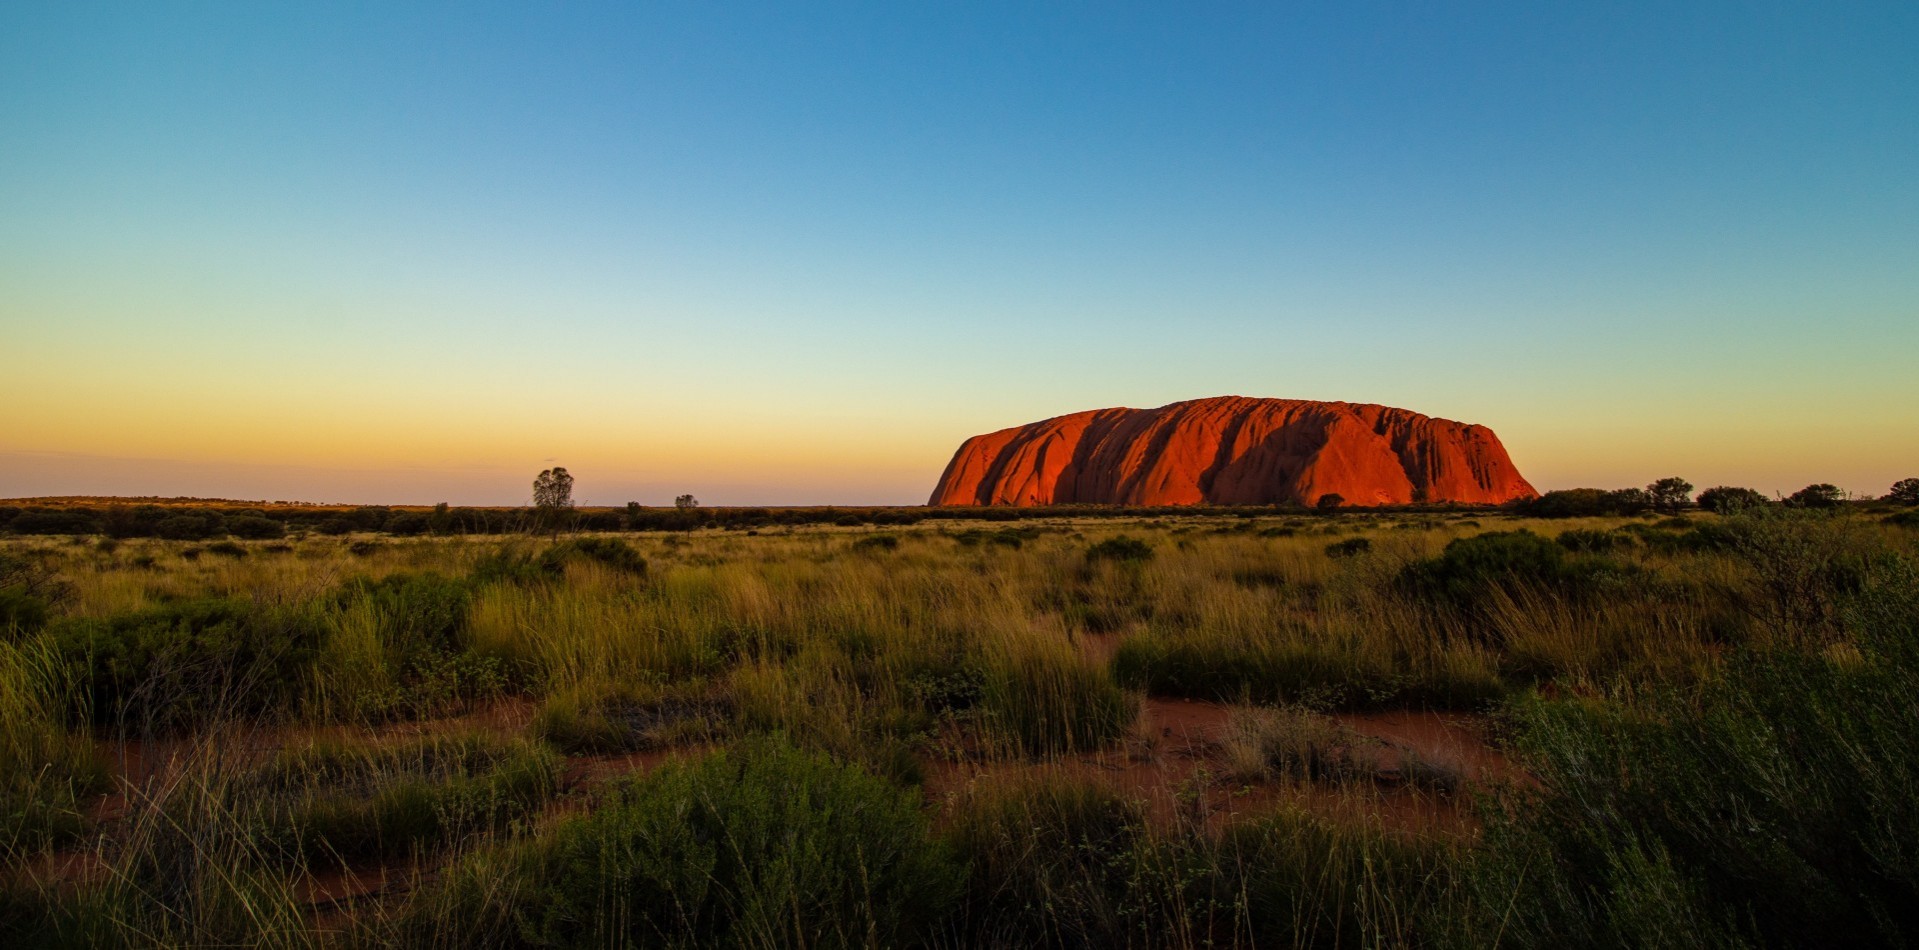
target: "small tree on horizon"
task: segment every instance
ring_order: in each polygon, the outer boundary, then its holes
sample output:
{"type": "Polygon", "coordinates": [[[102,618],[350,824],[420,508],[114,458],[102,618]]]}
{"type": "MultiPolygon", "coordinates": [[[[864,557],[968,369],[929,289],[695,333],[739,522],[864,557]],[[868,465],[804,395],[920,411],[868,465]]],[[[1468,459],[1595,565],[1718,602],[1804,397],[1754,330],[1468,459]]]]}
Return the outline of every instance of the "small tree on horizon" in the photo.
{"type": "Polygon", "coordinates": [[[573,478],[564,467],[556,467],[540,472],[533,484],[533,500],[536,518],[541,528],[551,530],[557,534],[566,514],[574,505],[572,496],[573,478]]]}
{"type": "Polygon", "coordinates": [[[677,496],[674,501],[675,508],[682,511],[699,507],[699,500],[693,495],[688,493],[677,496]]]}
{"type": "Polygon", "coordinates": [[[1726,486],[1716,486],[1702,491],[1697,498],[1697,503],[1701,509],[1719,514],[1729,514],[1743,509],[1761,507],[1769,504],[1771,500],[1761,492],[1749,488],[1726,486]]]}
{"type": "Polygon", "coordinates": [[[1647,486],[1646,491],[1651,498],[1653,506],[1664,511],[1677,510],[1691,502],[1691,493],[1694,486],[1685,480],[1676,476],[1658,479],[1647,486]]]}
{"type": "Polygon", "coordinates": [[[1919,478],[1905,478],[1895,483],[1884,500],[1895,503],[1908,506],[1919,506],[1919,478]]]}
{"type": "Polygon", "coordinates": [[[1806,487],[1794,493],[1786,499],[1787,504],[1802,508],[1831,508],[1839,505],[1846,499],[1845,492],[1830,483],[1817,483],[1806,487]]]}

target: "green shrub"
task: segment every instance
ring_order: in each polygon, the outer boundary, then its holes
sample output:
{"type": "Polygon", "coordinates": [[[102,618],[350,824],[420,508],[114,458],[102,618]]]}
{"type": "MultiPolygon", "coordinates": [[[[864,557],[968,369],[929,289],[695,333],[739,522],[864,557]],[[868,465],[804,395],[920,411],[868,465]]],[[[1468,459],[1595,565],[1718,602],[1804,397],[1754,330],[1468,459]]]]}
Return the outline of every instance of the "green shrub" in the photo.
{"type": "Polygon", "coordinates": [[[1396,580],[1405,591],[1436,605],[1470,613],[1478,613],[1496,587],[1528,587],[1576,598],[1597,592],[1609,577],[1623,577],[1627,570],[1623,565],[1597,556],[1570,556],[1566,548],[1527,530],[1485,533],[1451,541],[1439,557],[1407,564],[1396,580]]]}
{"type": "Polygon", "coordinates": [[[1843,503],[1846,497],[1842,490],[1828,483],[1818,483],[1804,487],[1786,498],[1786,504],[1794,507],[1815,509],[1834,508],[1843,503]]]}
{"type": "Polygon", "coordinates": [[[451,873],[443,886],[415,905],[404,928],[452,943],[520,943],[546,947],[659,946],[851,947],[909,945],[928,933],[947,911],[960,885],[960,868],[945,849],[929,839],[917,796],[851,766],[795,749],[778,739],[760,739],[688,764],[670,764],[612,792],[599,807],[552,830],[536,843],[508,852],[482,852],[451,873]]]}
{"type": "Polygon", "coordinates": [[[236,559],[246,557],[248,553],[246,549],[233,541],[223,540],[211,543],[206,546],[206,552],[236,559]]]}
{"type": "Polygon", "coordinates": [[[1883,561],[1846,607],[1859,652],[1851,658],[1788,650],[1737,656],[1695,693],[1661,692],[1630,705],[1538,701],[1517,708],[1517,739],[1540,788],[1513,792],[1488,816],[1487,836],[1471,870],[1481,939],[1497,932],[1519,945],[1708,945],[1849,946],[1909,944],[1919,937],[1919,812],[1910,790],[1919,785],[1919,628],[1919,576],[1911,562],[1883,561]]]}
{"type": "Polygon", "coordinates": [[[44,640],[36,639],[17,644],[0,639],[0,857],[22,854],[74,837],[84,828],[83,799],[108,787],[108,775],[104,764],[84,736],[71,735],[67,727],[73,688],[68,671],[44,640]]]}
{"type": "Polygon", "coordinates": [[[1585,553],[1608,553],[1618,548],[1630,546],[1633,542],[1632,535],[1588,529],[1572,529],[1561,533],[1554,540],[1562,547],[1570,551],[1585,553]]]}
{"type": "Polygon", "coordinates": [[[1047,755],[1097,749],[1123,734],[1137,716],[1137,703],[1118,686],[1106,668],[1086,662],[1074,652],[1029,649],[995,660],[985,670],[979,706],[996,737],[1021,754],[1047,755]]]}
{"type": "Polygon", "coordinates": [[[36,597],[17,587],[0,587],[0,639],[6,639],[13,635],[38,630],[46,624],[50,615],[49,606],[44,599],[36,597]]]}
{"type": "Polygon", "coordinates": [[[1141,805],[1104,784],[1060,773],[1040,772],[1016,780],[978,785],[951,809],[944,837],[968,868],[967,885],[955,924],[961,945],[983,945],[993,941],[1010,946],[1097,946],[1150,945],[1151,920],[1147,917],[1148,903],[1137,899],[1144,865],[1150,864],[1147,823],[1141,805]]]}
{"type": "Polygon", "coordinates": [[[472,594],[468,583],[432,573],[390,575],[377,581],[362,578],[349,581],[335,597],[336,622],[348,616],[371,617],[379,653],[377,681],[360,684],[364,692],[344,698],[354,711],[378,717],[409,709],[423,713],[500,693],[509,686],[510,675],[500,659],[470,651],[467,623],[472,594]]]}
{"type": "Polygon", "coordinates": [[[1756,490],[1738,487],[1716,486],[1700,493],[1697,499],[1697,504],[1701,509],[1724,515],[1729,514],[1748,508],[1761,507],[1770,503],[1770,499],[1756,490]]]}
{"type": "Polygon", "coordinates": [[[1468,656],[1452,659],[1441,657],[1416,666],[1405,657],[1359,651],[1338,639],[1300,639],[1268,635],[1230,635],[1219,632],[1155,625],[1144,635],[1127,638],[1114,654],[1113,671],[1119,683],[1155,694],[1219,701],[1301,704],[1317,708],[1370,709],[1398,705],[1465,709],[1478,707],[1505,694],[1506,688],[1493,666],[1468,656]]]}
{"type": "Polygon", "coordinates": [[[888,534],[872,534],[857,539],[850,545],[850,549],[857,553],[878,553],[897,549],[900,540],[896,535],[888,534]]]}
{"type": "Polygon", "coordinates": [[[190,512],[171,516],[158,521],[153,532],[159,537],[171,540],[206,540],[224,533],[224,519],[215,512],[190,512]]]}
{"type": "Polygon", "coordinates": [[[302,688],[323,631],[312,611],[296,608],[274,608],[228,599],[203,599],[178,602],[107,618],[72,618],[48,627],[53,645],[72,672],[95,722],[168,729],[226,715],[280,711],[302,688]]]}
{"type": "Polygon", "coordinates": [[[1910,506],[1919,506],[1919,478],[1904,478],[1893,484],[1890,490],[1883,500],[1895,504],[1910,506]]]}
{"type": "Polygon", "coordinates": [[[71,598],[72,588],[42,557],[0,550],[0,640],[43,628],[57,607],[71,598]]]}
{"type": "Polygon", "coordinates": [[[261,812],[262,847],[269,855],[321,865],[405,856],[421,849],[440,847],[477,832],[501,830],[532,815],[557,792],[562,761],[555,753],[527,743],[469,735],[425,739],[392,747],[321,745],[284,752],[235,783],[232,794],[261,812]]]}
{"type": "Polygon", "coordinates": [[[716,739],[723,734],[732,713],[729,701],[712,695],[704,682],[694,681],[662,686],[636,683],[584,685],[560,691],[546,698],[529,725],[530,733],[571,754],[598,754],[648,750],[716,739]]]}
{"type": "Polygon", "coordinates": [[[511,544],[503,546],[479,561],[470,575],[476,583],[509,583],[527,586],[551,583],[563,579],[567,563],[580,560],[592,561],[619,572],[637,577],[646,575],[647,563],[642,555],[627,542],[614,538],[583,537],[556,544],[536,554],[521,545],[511,544]]]}
{"type": "Polygon", "coordinates": [[[1328,545],[1325,549],[1327,556],[1337,559],[1351,558],[1371,550],[1372,545],[1370,539],[1363,537],[1354,537],[1328,545]]]}
{"type": "Polygon", "coordinates": [[[647,564],[643,556],[627,542],[616,538],[584,537],[568,541],[550,548],[541,555],[540,562],[550,576],[560,576],[566,562],[575,558],[593,561],[617,571],[641,577],[647,572],[647,564]]]}
{"type": "Polygon", "coordinates": [[[1151,559],[1154,553],[1152,547],[1147,541],[1121,535],[1095,543],[1088,548],[1085,555],[1088,562],[1110,561],[1117,563],[1142,563],[1151,559]]]}
{"type": "Polygon", "coordinates": [[[1457,858],[1446,844],[1384,829],[1373,820],[1326,820],[1299,810],[1287,810],[1228,826],[1213,845],[1202,848],[1204,873],[1186,904],[1208,914],[1213,946],[1362,948],[1417,946],[1430,942],[1433,929],[1421,917],[1444,911],[1457,858]]]}
{"type": "Polygon", "coordinates": [[[285,537],[286,533],[285,525],[268,517],[253,515],[243,515],[226,519],[225,525],[227,532],[235,537],[252,540],[275,540],[285,537]]]}

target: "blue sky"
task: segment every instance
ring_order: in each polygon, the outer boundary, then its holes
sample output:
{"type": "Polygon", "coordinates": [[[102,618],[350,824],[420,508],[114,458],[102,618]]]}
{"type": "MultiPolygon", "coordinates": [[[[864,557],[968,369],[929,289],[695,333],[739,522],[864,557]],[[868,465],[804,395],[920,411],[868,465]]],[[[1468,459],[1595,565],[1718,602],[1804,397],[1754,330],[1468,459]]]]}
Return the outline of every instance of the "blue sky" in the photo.
{"type": "Polygon", "coordinates": [[[1230,393],[1380,402],[1492,426],[1539,486],[1639,484],[1665,474],[1786,491],[1817,479],[1872,493],[1919,469],[1919,70],[1919,7],[1890,4],[1631,5],[989,5],[23,5],[0,12],[0,331],[0,407],[0,494],[180,493],[375,501],[522,501],[532,472],[559,459],[595,501],[660,503],[685,489],[713,503],[919,502],[964,436],[1069,411],[1230,393]]]}

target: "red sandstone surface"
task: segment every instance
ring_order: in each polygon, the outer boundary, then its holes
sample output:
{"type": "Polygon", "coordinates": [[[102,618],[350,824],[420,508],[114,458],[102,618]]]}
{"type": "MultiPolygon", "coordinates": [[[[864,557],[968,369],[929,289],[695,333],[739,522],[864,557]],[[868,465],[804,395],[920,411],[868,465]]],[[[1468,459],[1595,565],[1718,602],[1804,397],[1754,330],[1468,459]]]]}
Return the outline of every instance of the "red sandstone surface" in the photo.
{"type": "Polygon", "coordinates": [[[973,437],[960,446],[931,496],[930,505],[1036,505],[1082,503],[1141,505],[1240,504],[1317,504],[1324,495],[1336,494],[1349,506],[1444,502],[1495,504],[1538,494],[1515,467],[1492,430],[1380,405],[1228,396],[1185,401],[1153,409],[1114,408],[1077,413],[973,437]]]}

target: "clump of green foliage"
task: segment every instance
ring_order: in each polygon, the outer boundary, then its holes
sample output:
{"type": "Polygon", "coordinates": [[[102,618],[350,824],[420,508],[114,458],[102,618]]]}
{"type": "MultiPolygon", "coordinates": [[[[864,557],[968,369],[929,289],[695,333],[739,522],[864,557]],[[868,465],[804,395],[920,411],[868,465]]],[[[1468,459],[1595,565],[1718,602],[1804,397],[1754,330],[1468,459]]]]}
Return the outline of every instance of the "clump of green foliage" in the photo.
{"type": "Polygon", "coordinates": [[[1563,596],[1584,596],[1601,589],[1609,579],[1621,577],[1626,569],[1619,563],[1595,556],[1572,556],[1564,546],[1526,530],[1485,533],[1451,541],[1438,557],[1409,564],[1400,574],[1397,581],[1414,596],[1431,603],[1469,612],[1481,610],[1494,588],[1520,586],[1551,591],[1563,596]]]}
{"type": "Polygon", "coordinates": [[[96,724],[166,731],[230,716],[265,716],[288,711],[307,681],[308,669],[322,641],[324,628],[316,612],[305,607],[275,607],[221,597],[179,601],[109,618],[79,617],[63,619],[47,628],[50,642],[78,686],[76,697],[96,724]]]}
{"type": "Polygon", "coordinates": [[[1919,878],[1914,877],[1919,820],[1910,792],[1919,776],[1919,647],[1919,575],[1909,559],[1883,561],[1845,608],[1858,652],[1843,655],[1785,650],[1741,654],[1693,692],[1659,691],[1623,705],[1568,701],[1531,703],[1516,710],[1517,738],[1541,784],[1537,791],[1515,791],[1490,813],[1485,844],[1476,849],[1472,877],[1481,934],[1501,930],[1521,945],[1902,945],[1919,937],[1919,878]]]}
{"type": "Polygon", "coordinates": [[[1133,564],[1142,563],[1151,559],[1154,553],[1151,543],[1124,534],[1092,544],[1086,551],[1086,558],[1089,563],[1105,561],[1123,564],[1133,564]]]}
{"type": "Polygon", "coordinates": [[[260,834],[265,853],[317,865],[404,856],[426,848],[439,847],[476,832],[501,830],[531,815],[557,792],[561,760],[549,750],[530,744],[471,734],[432,738],[391,746],[320,744],[284,752],[234,783],[233,795],[250,798],[261,811],[260,834]]]}
{"type": "Polygon", "coordinates": [[[1337,559],[1350,558],[1370,551],[1372,547],[1371,540],[1365,537],[1354,537],[1330,544],[1324,549],[1327,556],[1337,559]]]}
{"type": "Polygon", "coordinates": [[[418,901],[401,928],[442,941],[556,947],[649,946],[900,946],[927,936],[949,908],[960,884],[961,869],[946,849],[930,838],[915,795],[859,769],[766,737],[686,764],[671,764],[611,792],[590,814],[568,821],[539,839],[510,849],[482,852],[457,867],[437,890],[418,901]]]}
{"type": "Polygon", "coordinates": [[[596,681],[562,690],[546,698],[530,724],[530,733],[569,753],[598,754],[649,750],[714,740],[724,734],[733,713],[729,699],[710,690],[705,682],[696,680],[667,685],[641,682],[608,683],[596,681]]]}

